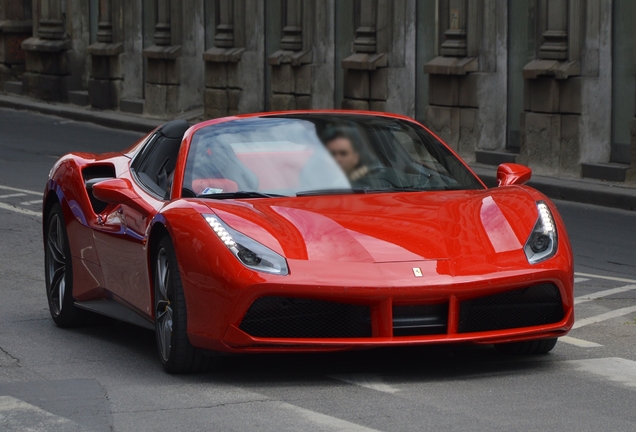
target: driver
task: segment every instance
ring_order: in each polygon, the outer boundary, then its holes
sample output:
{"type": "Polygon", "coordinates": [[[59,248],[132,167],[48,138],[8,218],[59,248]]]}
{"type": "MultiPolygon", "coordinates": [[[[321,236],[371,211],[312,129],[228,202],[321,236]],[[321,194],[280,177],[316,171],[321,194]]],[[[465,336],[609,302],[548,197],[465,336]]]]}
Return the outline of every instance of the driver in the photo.
{"type": "Polygon", "coordinates": [[[359,152],[350,136],[343,131],[335,131],[329,136],[325,142],[325,146],[331,155],[346,175],[351,182],[356,181],[368,175],[369,169],[367,166],[361,163],[361,157],[359,152]]]}

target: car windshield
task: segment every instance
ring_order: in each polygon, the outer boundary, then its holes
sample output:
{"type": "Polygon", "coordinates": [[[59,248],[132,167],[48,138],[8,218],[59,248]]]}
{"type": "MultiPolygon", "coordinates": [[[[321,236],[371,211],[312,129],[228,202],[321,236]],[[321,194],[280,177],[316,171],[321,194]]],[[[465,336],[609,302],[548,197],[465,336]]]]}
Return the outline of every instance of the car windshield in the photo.
{"type": "Polygon", "coordinates": [[[321,195],[347,193],[378,193],[392,191],[425,191],[483,189],[482,185],[457,157],[425,129],[409,121],[379,116],[344,114],[296,114],[290,115],[245,118],[208,126],[197,131],[193,137],[186,167],[184,182],[184,196],[203,196],[211,198],[257,198],[279,196],[321,195]]]}

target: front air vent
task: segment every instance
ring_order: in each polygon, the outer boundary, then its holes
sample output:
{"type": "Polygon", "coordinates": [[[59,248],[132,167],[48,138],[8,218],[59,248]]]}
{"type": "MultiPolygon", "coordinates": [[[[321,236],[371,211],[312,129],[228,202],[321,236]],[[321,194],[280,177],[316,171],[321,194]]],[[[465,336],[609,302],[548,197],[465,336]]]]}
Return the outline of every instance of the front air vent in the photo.
{"type": "Polygon", "coordinates": [[[448,311],[449,307],[447,302],[442,304],[393,306],[393,336],[409,336],[426,335],[447,334],[448,311]]]}
{"type": "Polygon", "coordinates": [[[94,165],[87,167],[82,170],[82,174],[86,190],[93,210],[96,215],[104,211],[109,204],[105,202],[97,199],[93,196],[92,190],[92,186],[100,181],[110,179],[116,177],[115,169],[113,165],[94,165]]]}
{"type": "Polygon", "coordinates": [[[365,306],[307,299],[280,297],[263,297],[256,300],[249,308],[239,328],[251,336],[266,338],[354,338],[371,337],[370,307],[365,306]]]}
{"type": "Polygon", "coordinates": [[[565,317],[560,292],[557,286],[553,284],[541,284],[533,286],[492,295],[461,302],[459,317],[459,333],[509,329],[557,323],[565,317]]]}

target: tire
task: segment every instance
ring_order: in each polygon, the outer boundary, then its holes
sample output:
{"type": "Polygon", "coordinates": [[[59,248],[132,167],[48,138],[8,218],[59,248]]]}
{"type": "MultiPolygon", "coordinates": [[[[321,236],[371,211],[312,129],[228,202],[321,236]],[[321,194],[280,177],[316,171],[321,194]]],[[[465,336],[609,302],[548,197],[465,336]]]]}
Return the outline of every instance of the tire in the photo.
{"type": "Polygon", "coordinates": [[[508,355],[537,355],[546,354],[554,348],[557,342],[557,338],[551,338],[549,339],[543,339],[527,341],[498,344],[494,344],[495,347],[500,353],[508,355]]]}
{"type": "Polygon", "coordinates": [[[180,374],[208,370],[215,359],[206,355],[191,345],[187,333],[187,313],[185,299],[175,251],[169,236],[165,236],[158,244],[154,256],[153,277],[155,324],[157,347],[160,360],[166,372],[173,374],[180,374]]]}
{"type": "Polygon", "coordinates": [[[82,326],[86,324],[91,314],[87,311],[77,308],[74,304],[75,300],[72,296],[73,286],[72,260],[63,212],[60,203],[55,203],[47,215],[45,229],[45,276],[47,297],[51,316],[56,325],[64,328],[82,326]]]}

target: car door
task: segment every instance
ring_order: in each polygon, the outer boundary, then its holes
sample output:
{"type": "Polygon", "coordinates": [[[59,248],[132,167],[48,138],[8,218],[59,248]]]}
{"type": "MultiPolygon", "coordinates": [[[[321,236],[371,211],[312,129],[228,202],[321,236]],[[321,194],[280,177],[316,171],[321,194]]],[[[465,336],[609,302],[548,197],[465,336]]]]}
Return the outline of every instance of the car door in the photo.
{"type": "Polygon", "coordinates": [[[118,176],[129,180],[135,192],[148,206],[148,211],[141,211],[126,204],[118,205],[104,215],[100,226],[94,230],[94,240],[102,269],[107,290],[118,300],[148,317],[152,318],[151,273],[147,259],[146,238],[149,225],[155,215],[167,201],[169,183],[160,186],[158,183],[166,180],[174,166],[180,144],[158,134],[150,140],[131,162],[130,169],[118,176]]]}

